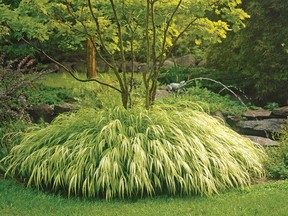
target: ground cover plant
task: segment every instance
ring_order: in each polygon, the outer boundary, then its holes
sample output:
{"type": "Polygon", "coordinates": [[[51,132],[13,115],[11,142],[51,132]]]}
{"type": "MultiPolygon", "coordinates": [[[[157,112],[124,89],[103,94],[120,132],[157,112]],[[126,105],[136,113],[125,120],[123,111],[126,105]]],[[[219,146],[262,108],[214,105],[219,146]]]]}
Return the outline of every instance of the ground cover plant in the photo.
{"type": "Polygon", "coordinates": [[[266,161],[265,166],[266,171],[267,169],[267,174],[268,178],[273,179],[288,179],[288,121],[285,126],[283,124],[282,131],[278,136],[279,142],[278,140],[279,146],[280,147],[273,148],[269,148],[266,150],[268,154],[269,158],[270,159],[266,161]]]}
{"type": "Polygon", "coordinates": [[[195,107],[197,103],[206,113],[213,114],[218,111],[219,111],[225,115],[241,116],[248,108],[248,107],[242,104],[240,100],[232,101],[229,95],[222,96],[216,93],[212,92],[206,88],[199,87],[194,85],[186,89],[186,94],[171,94],[171,97],[162,98],[162,99],[155,102],[157,103],[172,104],[170,105],[179,106],[176,104],[186,101],[195,103],[195,107]]]}
{"type": "Polygon", "coordinates": [[[71,94],[67,89],[60,87],[51,87],[41,84],[36,83],[27,88],[23,89],[21,93],[25,97],[27,101],[30,105],[41,104],[60,104],[66,102],[73,101],[74,99],[71,94]]]}
{"type": "Polygon", "coordinates": [[[264,152],[245,138],[232,131],[217,120],[202,112],[195,110],[195,103],[190,104],[186,102],[177,107],[170,105],[156,105],[149,111],[139,107],[127,110],[117,107],[110,109],[84,109],[70,115],[62,115],[46,128],[31,130],[25,134],[21,142],[16,145],[2,162],[7,169],[6,174],[22,179],[29,185],[56,192],[62,191],[70,196],[74,195],[87,197],[124,198],[151,196],[157,194],[192,194],[209,195],[223,189],[234,187],[242,187],[250,184],[254,177],[262,177],[263,173],[262,163],[264,152]]]}

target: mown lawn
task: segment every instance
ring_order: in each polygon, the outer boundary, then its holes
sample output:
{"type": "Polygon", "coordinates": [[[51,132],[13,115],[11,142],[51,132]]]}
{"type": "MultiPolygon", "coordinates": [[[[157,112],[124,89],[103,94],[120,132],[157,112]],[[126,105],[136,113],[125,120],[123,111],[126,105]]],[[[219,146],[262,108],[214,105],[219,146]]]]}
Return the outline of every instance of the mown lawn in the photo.
{"type": "Polygon", "coordinates": [[[104,200],[82,200],[79,198],[68,199],[57,195],[53,195],[26,188],[22,185],[10,180],[5,180],[0,178],[0,216],[26,216],[57,215],[61,216],[81,215],[90,216],[99,215],[103,216],[118,215],[136,216],[147,215],[203,215],[207,216],[216,215],[245,215],[250,216],[252,215],[271,216],[275,215],[280,216],[284,216],[288,215],[288,180],[284,181],[273,182],[258,184],[242,190],[237,189],[209,197],[167,197],[167,196],[134,200],[116,200],[108,202],[104,200]]]}

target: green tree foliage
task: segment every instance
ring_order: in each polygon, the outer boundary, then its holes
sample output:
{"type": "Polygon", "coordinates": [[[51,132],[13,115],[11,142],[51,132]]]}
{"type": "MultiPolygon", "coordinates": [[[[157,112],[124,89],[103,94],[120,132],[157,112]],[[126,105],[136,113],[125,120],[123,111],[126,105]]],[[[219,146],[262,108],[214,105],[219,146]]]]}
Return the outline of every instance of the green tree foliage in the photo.
{"type": "Polygon", "coordinates": [[[233,82],[238,86],[242,85],[246,91],[255,96],[261,101],[266,103],[271,102],[277,102],[281,104],[287,103],[288,81],[288,66],[287,62],[288,54],[288,15],[288,1],[263,0],[255,0],[251,1],[245,1],[244,8],[252,17],[247,22],[247,28],[236,34],[232,34],[221,44],[213,46],[209,53],[208,62],[209,66],[216,68],[229,74],[229,76],[239,77],[240,74],[242,78],[233,82]]]}
{"type": "Polygon", "coordinates": [[[126,70],[126,58],[133,61],[144,56],[147,66],[142,78],[146,88],[146,107],[149,108],[154,101],[156,92],[159,69],[171,52],[180,39],[183,44],[193,40],[195,44],[220,42],[230,30],[238,31],[243,25],[243,20],[249,16],[239,7],[241,0],[199,0],[195,1],[177,0],[149,0],[145,1],[131,0],[119,0],[101,1],[91,0],[86,1],[74,0],[57,1],[39,0],[22,0],[17,8],[12,11],[9,5],[0,4],[0,11],[3,15],[0,19],[1,24],[11,29],[10,36],[20,39],[24,38],[32,40],[56,42],[57,46],[73,49],[79,48],[88,38],[92,41],[99,57],[107,63],[117,76],[119,83],[119,92],[121,93],[123,106],[127,108],[132,89],[133,75],[128,80],[126,70]],[[123,73],[119,74],[118,70],[119,66],[116,61],[120,59],[123,73]]]}

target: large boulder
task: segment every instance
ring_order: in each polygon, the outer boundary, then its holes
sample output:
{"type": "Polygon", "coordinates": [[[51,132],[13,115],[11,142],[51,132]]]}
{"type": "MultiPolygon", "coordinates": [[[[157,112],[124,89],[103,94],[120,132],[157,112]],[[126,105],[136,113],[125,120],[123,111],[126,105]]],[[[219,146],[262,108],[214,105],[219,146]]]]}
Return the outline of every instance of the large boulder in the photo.
{"type": "Polygon", "coordinates": [[[44,120],[46,122],[50,123],[53,119],[54,118],[53,109],[50,105],[46,104],[41,104],[39,105],[34,105],[27,108],[27,111],[30,116],[31,121],[35,123],[39,123],[40,120],[44,120]]]}
{"type": "Polygon", "coordinates": [[[275,116],[282,118],[287,118],[288,116],[288,106],[283,106],[285,107],[282,107],[275,109],[272,111],[272,115],[275,116]]]}
{"type": "MultiPolygon", "coordinates": [[[[62,62],[62,66],[63,64],[68,70],[72,71],[76,71],[80,73],[86,73],[87,71],[87,66],[86,62],[82,60],[77,60],[79,61],[69,62],[62,62]]],[[[66,72],[64,68],[59,67],[59,71],[62,72],[66,72]]]]}
{"type": "MultiPolygon", "coordinates": [[[[147,63],[140,63],[138,66],[138,71],[142,73],[146,71],[147,65],[147,63]]],[[[153,66],[152,63],[149,65],[149,70],[151,70],[153,66]]]]}
{"type": "Polygon", "coordinates": [[[78,108],[76,105],[68,103],[63,103],[65,104],[58,104],[54,105],[54,115],[56,116],[62,113],[69,112],[79,109],[78,108]]]}
{"type": "Polygon", "coordinates": [[[176,62],[178,66],[184,67],[186,68],[191,67],[195,67],[196,65],[196,61],[195,57],[191,54],[187,54],[189,55],[185,55],[176,59],[176,62]]]}
{"type": "Polygon", "coordinates": [[[30,117],[31,121],[35,123],[39,123],[42,120],[49,123],[56,117],[61,113],[70,112],[78,109],[78,107],[76,105],[68,103],[63,103],[65,104],[50,105],[46,104],[34,105],[27,108],[27,111],[30,117]]]}
{"type": "MultiPolygon", "coordinates": [[[[133,63],[133,67],[132,66],[132,61],[128,61],[127,63],[126,61],[126,72],[132,72],[132,71],[134,68],[134,72],[139,72],[139,67],[140,67],[138,62],[134,61],[133,63]]],[[[118,69],[120,73],[121,71],[122,73],[122,64],[120,64],[118,69]]]]}
{"type": "Polygon", "coordinates": [[[170,94],[167,90],[159,89],[160,90],[156,90],[156,94],[155,98],[158,99],[170,96],[170,94]]]}
{"type": "MultiPolygon", "coordinates": [[[[76,63],[74,62],[62,62],[60,63],[68,69],[68,70],[73,71],[75,67],[76,63]]],[[[59,72],[66,72],[66,70],[64,68],[60,67],[59,68],[59,72]]]]}
{"type": "Polygon", "coordinates": [[[245,137],[249,138],[251,141],[264,147],[273,147],[278,146],[278,143],[275,141],[271,139],[257,136],[250,136],[246,135],[245,137]]]}
{"type": "Polygon", "coordinates": [[[273,119],[253,120],[243,121],[243,120],[238,122],[236,125],[237,129],[240,132],[238,133],[249,135],[254,135],[264,137],[270,137],[271,139],[273,132],[280,133],[281,131],[281,125],[285,123],[287,121],[284,119],[279,119],[273,118],[273,119]]]}
{"type": "Polygon", "coordinates": [[[75,62],[72,66],[72,69],[80,73],[86,73],[87,71],[87,63],[84,61],[78,60],[80,61],[75,62]]]}
{"type": "Polygon", "coordinates": [[[163,67],[167,68],[171,68],[174,67],[174,62],[170,60],[165,60],[163,64],[163,67]]]}

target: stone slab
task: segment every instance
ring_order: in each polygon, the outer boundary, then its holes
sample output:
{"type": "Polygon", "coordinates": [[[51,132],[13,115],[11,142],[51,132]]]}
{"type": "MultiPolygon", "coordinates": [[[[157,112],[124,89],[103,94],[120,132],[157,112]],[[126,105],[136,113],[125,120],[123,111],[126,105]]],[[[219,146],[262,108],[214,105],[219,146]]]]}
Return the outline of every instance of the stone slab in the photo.
{"type": "Polygon", "coordinates": [[[247,110],[243,115],[243,117],[245,117],[249,119],[262,119],[269,118],[271,115],[272,111],[268,110],[247,110]]]}
{"type": "Polygon", "coordinates": [[[288,116],[288,106],[284,106],[286,107],[281,107],[273,110],[272,113],[273,116],[279,116],[277,117],[287,118],[288,116]]]}
{"type": "Polygon", "coordinates": [[[245,135],[245,137],[249,138],[252,142],[256,143],[264,147],[274,147],[278,146],[278,143],[275,141],[271,139],[257,136],[251,136],[245,135]]]}

